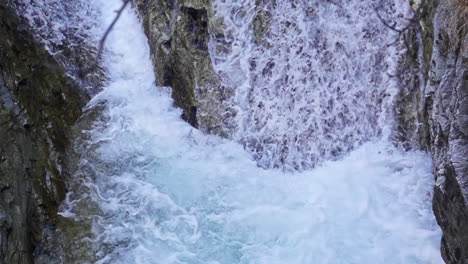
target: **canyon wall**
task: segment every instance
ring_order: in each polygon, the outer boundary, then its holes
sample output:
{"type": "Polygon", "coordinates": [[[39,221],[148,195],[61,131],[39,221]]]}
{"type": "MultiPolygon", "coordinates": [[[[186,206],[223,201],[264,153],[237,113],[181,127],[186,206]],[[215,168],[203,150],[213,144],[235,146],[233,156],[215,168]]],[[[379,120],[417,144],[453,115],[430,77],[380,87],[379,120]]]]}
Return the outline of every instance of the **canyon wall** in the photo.
{"type": "Polygon", "coordinates": [[[401,90],[396,107],[396,117],[399,122],[397,139],[408,148],[418,148],[432,152],[435,180],[433,203],[434,213],[443,232],[441,247],[442,256],[447,263],[468,263],[468,33],[468,2],[461,0],[449,0],[445,1],[423,1],[411,2],[416,15],[414,23],[404,34],[404,41],[407,46],[407,54],[401,58],[399,74],[401,90]]]}
{"type": "MultiPolygon", "coordinates": [[[[53,13],[37,6],[41,1],[26,3],[19,1],[0,0],[0,232],[0,263],[62,263],[60,243],[57,235],[58,209],[67,192],[64,177],[67,173],[65,161],[65,152],[69,143],[69,129],[82,114],[82,108],[93,94],[97,91],[101,79],[99,70],[93,71],[88,77],[81,79],[77,78],[77,70],[94,56],[95,50],[84,43],[78,46],[80,35],[72,31],[72,27],[62,25],[60,30],[76,37],[75,41],[71,38],[64,37],[60,42],[51,32],[41,31],[39,27],[50,29],[54,18],[53,13]],[[32,26],[31,21],[38,24],[32,26]],[[45,11],[42,17],[40,11],[45,11]]],[[[59,13],[67,5],[61,5],[59,9],[57,6],[48,6],[59,13]]],[[[68,18],[67,12],[60,15],[68,18]]]]}

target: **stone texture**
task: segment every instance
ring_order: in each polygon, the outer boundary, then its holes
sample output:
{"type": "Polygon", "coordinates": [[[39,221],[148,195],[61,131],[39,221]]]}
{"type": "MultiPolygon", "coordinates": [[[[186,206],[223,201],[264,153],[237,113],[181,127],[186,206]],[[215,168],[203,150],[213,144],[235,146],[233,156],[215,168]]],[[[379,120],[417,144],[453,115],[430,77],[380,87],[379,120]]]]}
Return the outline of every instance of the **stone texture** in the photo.
{"type": "Polygon", "coordinates": [[[96,94],[99,90],[99,86],[94,85],[102,80],[102,70],[98,67],[85,75],[80,74],[80,70],[87,67],[86,65],[96,57],[96,47],[101,35],[94,33],[100,28],[98,17],[98,10],[93,6],[93,2],[88,0],[76,0],[72,1],[54,0],[11,0],[9,1],[23,21],[28,23],[34,32],[33,37],[36,41],[44,45],[45,49],[56,58],[66,72],[80,87],[86,94],[96,94]]]}
{"type": "MultiPolygon", "coordinates": [[[[68,133],[69,129],[81,115],[82,108],[89,99],[90,91],[83,91],[81,83],[73,78],[65,65],[73,60],[73,56],[70,52],[67,63],[52,55],[45,45],[38,40],[36,32],[29,24],[25,18],[18,15],[14,1],[0,0],[0,213],[0,263],[63,263],[60,236],[57,236],[57,213],[59,204],[65,197],[66,189],[63,177],[67,172],[64,162],[69,140],[68,133]]],[[[91,83],[92,79],[82,81],[91,83]]]]}
{"type": "Polygon", "coordinates": [[[183,110],[182,118],[192,125],[212,134],[227,136],[226,125],[222,125],[223,121],[222,115],[225,111],[222,102],[229,91],[229,87],[223,87],[219,78],[212,67],[209,51],[209,34],[221,34],[222,21],[211,19],[212,15],[211,0],[136,0],[137,8],[142,19],[145,32],[148,37],[158,85],[171,87],[175,105],[183,110]],[[211,87],[219,87],[216,89],[208,89],[211,87]]]}
{"type": "Polygon", "coordinates": [[[399,76],[402,88],[396,110],[399,123],[397,138],[409,148],[418,147],[432,152],[435,180],[433,207],[435,216],[443,232],[441,247],[442,256],[447,263],[468,264],[468,75],[468,2],[461,0],[448,0],[446,1],[423,1],[419,3],[422,8],[421,18],[416,26],[411,28],[405,35],[406,41],[409,45],[408,53],[401,59],[399,76]]]}
{"type": "Polygon", "coordinates": [[[267,5],[276,6],[276,0],[256,0],[255,3],[256,6],[259,10],[253,20],[253,29],[256,42],[260,44],[268,46],[268,45],[269,44],[264,41],[264,36],[269,32],[271,24],[271,16],[272,16],[270,12],[267,8],[263,8],[263,6],[269,6],[267,5]]]}
{"type": "Polygon", "coordinates": [[[431,62],[431,67],[425,92],[428,104],[427,108],[431,110],[429,117],[431,140],[431,149],[433,156],[436,179],[433,206],[435,215],[444,233],[442,240],[442,255],[447,263],[468,263],[468,33],[468,14],[465,10],[461,10],[450,1],[441,1],[435,14],[434,21],[434,47],[431,62]]]}

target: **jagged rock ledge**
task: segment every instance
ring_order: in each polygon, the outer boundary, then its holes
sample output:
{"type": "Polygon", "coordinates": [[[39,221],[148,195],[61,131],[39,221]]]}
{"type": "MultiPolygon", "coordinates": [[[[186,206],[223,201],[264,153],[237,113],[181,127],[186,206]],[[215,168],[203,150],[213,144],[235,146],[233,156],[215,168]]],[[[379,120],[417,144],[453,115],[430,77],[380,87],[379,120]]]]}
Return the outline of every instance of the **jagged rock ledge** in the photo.
{"type": "MultiPolygon", "coordinates": [[[[83,44],[77,51],[61,44],[55,51],[61,50],[61,56],[52,55],[50,49],[39,39],[37,31],[19,11],[25,4],[19,1],[0,0],[0,222],[0,263],[62,263],[63,252],[61,248],[57,213],[60,202],[64,199],[66,192],[64,177],[67,173],[65,161],[65,152],[69,145],[69,132],[71,127],[82,114],[82,108],[88,101],[92,93],[97,91],[101,80],[99,69],[88,80],[77,80],[70,71],[79,67],[76,63],[84,63],[93,56],[93,49],[83,44]]],[[[41,19],[36,19],[38,23],[42,25],[41,19]]],[[[31,11],[32,6],[25,5],[31,11]]]]}
{"type": "Polygon", "coordinates": [[[144,27],[145,32],[148,37],[157,83],[161,86],[170,86],[175,105],[183,110],[182,118],[192,125],[208,133],[224,136],[228,136],[229,132],[227,128],[230,125],[222,123],[227,119],[222,117],[226,111],[223,102],[225,97],[229,95],[230,89],[223,84],[213,68],[208,48],[210,34],[222,34],[222,22],[213,19],[213,13],[211,0],[156,0],[152,1],[136,0],[136,5],[144,27]]]}
{"type": "Polygon", "coordinates": [[[402,88],[396,108],[396,116],[399,123],[397,139],[404,142],[408,148],[415,147],[432,152],[435,180],[433,208],[438,223],[442,229],[441,253],[446,263],[468,264],[468,3],[464,0],[442,0],[440,1],[411,1],[412,6],[419,14],[418,24],[406,32],[405,37],[408,48],[406,55],[400,61],[399,77],[402,88]]]}

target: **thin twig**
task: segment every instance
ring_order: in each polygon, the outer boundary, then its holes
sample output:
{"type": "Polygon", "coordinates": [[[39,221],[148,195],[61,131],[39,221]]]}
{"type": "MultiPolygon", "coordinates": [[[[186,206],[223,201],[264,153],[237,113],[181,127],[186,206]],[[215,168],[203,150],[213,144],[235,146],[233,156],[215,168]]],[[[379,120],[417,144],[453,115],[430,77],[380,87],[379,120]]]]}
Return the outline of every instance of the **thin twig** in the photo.
{"type": "Polygon", "coordinates": [[[375,11],[380,21],[387,27],[394,31],[399,33],[400,34],[404,32],[409,26],[411,23],[406,26],[406,27],[402,29],[398,29],[396,26],[397,24],[395,21],[392,26],[382,18],[377,8],[376,7],[375,11]]]}
{"type": "MultiPolygon", "coordinates": [[[[393,42],[389,44],[387,44],[387,47],[394,45],[400,42],[402,35],[420,21],[420,9],[416,10],[413,17],[411,18],[406,18],[409,22],[405,27],[401,28],[397,28],[397,23],[393,21],[393,24],[389,24],[388,22],[383,19],[379,12],[379,8],[375,8],[376,15],[383,24],[385,26],[393,31],[394,31],[398,33],[398,38],[393,42]]],[[[408,43],[406,39],[405,40],[405,44],[408,49],[410,48],[408,43]]]]}
{"type": "Polygon", "coordinates": [[[97,67],[102,56],[103,51],[104,49],[105,41],[123,12],[130,1],[131,0],[123,0],[123,3],[121,7],[116,11],[116,15],[112,22],[106,30],[102,38],[100,39],[98,49],[97,55],[95,60],[90,66],[86,68],[82,68],[78,71],[78,75],[81,77],[85,76],[92,71],[97,67]]]}
{"type": "Polygon", "coordinates": [[[101,58],[105,42],[109,34],[120,17],[130,0],[123,0],[123,3],[120,9],[116,11],[117,15],[116,16],[110,25],[107,29],[105,33],[101,39],[99,43],[98,53],[97,55],[97,59],[99,59],[101,58]]]}

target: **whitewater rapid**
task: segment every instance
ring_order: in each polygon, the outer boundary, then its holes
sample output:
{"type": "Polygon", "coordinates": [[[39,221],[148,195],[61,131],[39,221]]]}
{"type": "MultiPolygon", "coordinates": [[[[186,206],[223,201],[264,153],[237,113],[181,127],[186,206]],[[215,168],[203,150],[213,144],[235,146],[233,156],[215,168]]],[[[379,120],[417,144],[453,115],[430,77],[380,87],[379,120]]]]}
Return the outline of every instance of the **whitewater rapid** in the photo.
{"type": "MultiPolygon", "coordinates": [[[[439,251],[441,233],[432,214],[431,207],[433,178],[429,155],[419,152],[402,152],[383,138],[367,142],[337,161],[329,161],[317,168],[299,173],[290,173],[272,169],[266,170],[258,167],[251,154],[238,143],[205,134],[191,127],[180,118],[181,111],[173,106],[169,88],[156,87],[146,38],[134,11],[127,9],[106,42],[105,66],[109,79],[105,89],[89,102],[88,109],[105,104],[101,118],[96,121],[92,129],[82,132],[89,139],[84,143],[79,172],[75,176],[82,186],[88,186],[89,193],[82,197],[70,195],[60,214],[69,217],[88,217],[92,219],[94,236],[89,238],[95,246],[97,263],[218,264],[248,263],[253,264],[385,263],[404,264],[442,263],[439,251]],[[95,203],[99,209],[87,211],[74,206],[82,199],[95,203]]],[[[102,13],[103,25],[110,24],[121,1],[113,0],[95,0],[102,13]]]]}

